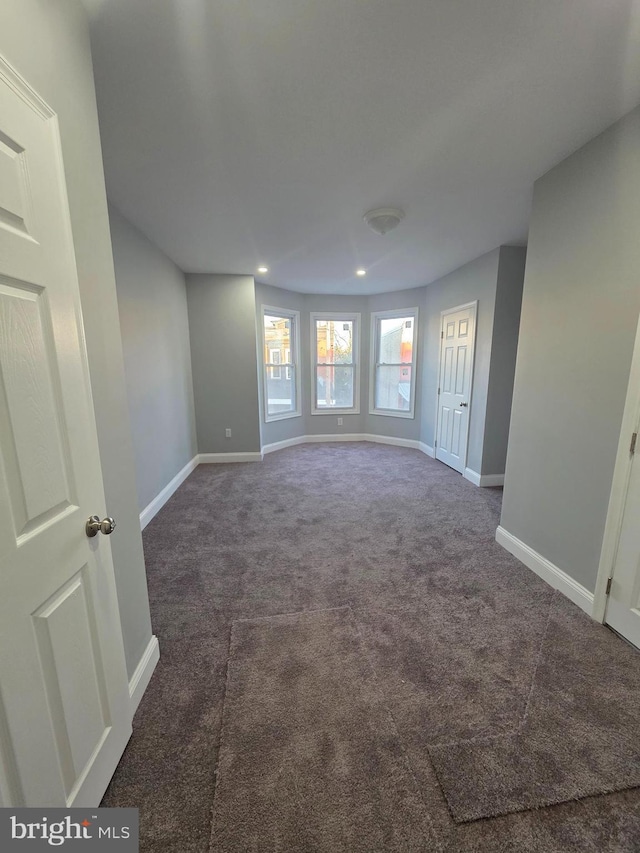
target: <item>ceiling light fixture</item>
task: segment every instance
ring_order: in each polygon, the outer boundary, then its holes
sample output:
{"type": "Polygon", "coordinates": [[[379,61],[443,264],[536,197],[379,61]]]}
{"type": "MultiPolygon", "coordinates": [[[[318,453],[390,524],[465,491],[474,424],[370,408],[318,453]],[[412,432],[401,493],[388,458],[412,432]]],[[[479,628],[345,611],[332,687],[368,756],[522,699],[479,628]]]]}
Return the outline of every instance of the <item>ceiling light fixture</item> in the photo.
{"type": "Polygon", "coordinates": [[[370,228],[378,234],[382,235],[396,228],[405,215],[402,210],[395,208],[379,208],[368,211],[364,216],[364,220],[370,228]]]}
{"type": "Polygon", "coordinates": [[[357,269],[356,271],[356,275],[361,277],[366,275],[366,270],[364,269],[357,269]]]}
{"type": "Polygon", "coordinates": [[[257,269],[258,272],[263,274],[268,272],[268,267],[264,266],[259,266],[257,269]]]}

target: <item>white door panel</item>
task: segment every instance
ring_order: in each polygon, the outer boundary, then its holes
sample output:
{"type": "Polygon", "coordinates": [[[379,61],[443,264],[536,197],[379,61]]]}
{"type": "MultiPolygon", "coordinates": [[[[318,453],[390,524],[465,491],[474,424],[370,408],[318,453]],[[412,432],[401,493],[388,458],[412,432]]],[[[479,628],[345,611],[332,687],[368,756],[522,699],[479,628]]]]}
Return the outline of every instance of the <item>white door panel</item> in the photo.
{"type": "Polygon", "coordinates": [[[87,516],[106,513],[82,327],[78,286],[56,117],[31,89],[0,58],[0,588],[0,793],[6,805],[97,805],[131,732],[129,696],[109,541],[104,535],[89,540],[84,532],[87,516]]]}
{"type": "Polygon", "coordinates": [[[473,371],[473,358],[475,334],[476,303],[443,313],[441,328],[441,343],[438,400],[436,424],[436,442],[435,457],[462,473],[466,463],[466,458],[473,371]]]}
{"type": "Polygon", "coordinates": [[[606,612],[606,622],[612,627],[640,648],[640,464],[637,453],[633,457],[628,490],[613,574],[610,594],[606,612]]]}

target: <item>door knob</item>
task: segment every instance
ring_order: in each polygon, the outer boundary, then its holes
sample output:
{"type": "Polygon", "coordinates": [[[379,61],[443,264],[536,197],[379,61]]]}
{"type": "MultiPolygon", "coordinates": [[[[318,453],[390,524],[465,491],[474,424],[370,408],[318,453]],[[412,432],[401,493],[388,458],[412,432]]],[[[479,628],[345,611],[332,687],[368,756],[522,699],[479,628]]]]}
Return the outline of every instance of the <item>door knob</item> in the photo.
{"type": "Polygon", "coordinates": [[[463,403],[460,403],[460,407],[467,407],[468,405],[469,404],[465,402],[461,402],[463,403]]]}
{"type": "Polygon", "coordinates": [[[109,535],[113,532],[116,526],[115,520],[111,517],[106,517],[101,521],[99,517],[94,515],[87,520],[85,527],[86,535],[91,538],[96,536],[98,532],[109,535]]]}

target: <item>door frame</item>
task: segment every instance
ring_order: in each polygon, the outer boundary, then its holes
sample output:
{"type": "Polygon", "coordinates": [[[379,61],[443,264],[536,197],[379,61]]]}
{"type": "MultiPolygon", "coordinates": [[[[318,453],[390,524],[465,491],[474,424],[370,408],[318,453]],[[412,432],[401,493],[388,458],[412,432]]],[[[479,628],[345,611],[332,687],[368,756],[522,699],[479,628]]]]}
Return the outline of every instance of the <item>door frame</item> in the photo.
{"type": "MultiPolygon", "coordinates": [[[[592,618],[604,624],[608,599],[606,588],[609,579],[614,571],[630,479],[633,455],[630,451],[630,443],[632,434],[639,431],[640,425],[640,317],[639,317],[625,402],[607,514],[594,595],[592,618]]],[[[640,454],[640,446],[635,452],[640,454]]]]}
{"type": "MultiPolygon", "coordinates": [[[[467,469],[470,426],[472,406],[475,360],[475,349],[477,337],[478,300],[474,300],[455,307],[448,308],[440,312],[440,329],[441,335],[438,346],[439,355],[438,359],[437,388],[441,387],[440,382],[442,362],[442,350],[444,326],[444,317],[449,314],[468,309],[473,309],[474,317],[474,333],[470,356],[470,379],[471,383],[469,397],[468,416],[464,454],[464,461],[462,477],[467,469]]],[[[439,420],[440,394],[436,393],[436,411],[434,429],[434,458],[437,458],[437,444],[439,436],[439,420]]]]}

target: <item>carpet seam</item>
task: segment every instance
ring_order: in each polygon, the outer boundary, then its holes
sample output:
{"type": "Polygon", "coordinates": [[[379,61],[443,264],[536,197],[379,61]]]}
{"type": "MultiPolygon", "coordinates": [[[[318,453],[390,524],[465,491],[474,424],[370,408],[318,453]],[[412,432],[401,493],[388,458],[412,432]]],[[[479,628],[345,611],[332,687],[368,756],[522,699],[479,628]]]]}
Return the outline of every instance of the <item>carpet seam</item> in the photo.
{"type": "Polygon", "coordinates": [[[271,614],[267,616],[243,617],[239,617],[231,621],[232,626],[238,623],[250,622],[267,621],[281,618],[302,616],[306,614],[322,613],[327,612],[332,612],[346,609],[351,610],[351,604],[343,605],[327,608],[321,608],[296,611],[291,611],[283,613],[271,614]]]}
{"type": "Polygon", "coordinates": [[[214,769],[214,783],[213,794],[211,804],[211,817],[208,849],[208,853],[211,853],[213,845],[213,836],[215,816],[216,798],[219,785],[219,774],[220,758],[224,738],[225,728],[225,721],[226,701],[229,682],[229,672],[234,629],[234,622],[232,621],[229,627],[229,638],[227,656],[225,667],[224,688],[222,699],[222,703],[220,725],[217,741],[217,748],[216,761],[214,769]]]}
{"type": "Polygon", "coordinates": [[[427,745],[428,752],[464,744],[476,744],[506,738],[514,737],[520,734],[526,722],[539,668],[541,663],[549,626],[551,621],[552,609],[556,599],[557,592],[554,590],[551,595],[546,619],[535,664],[524,710],[521,719],[513,730],[492,735],[476,735],[471,738],[466,738],[434,744],[427,745]]]}

